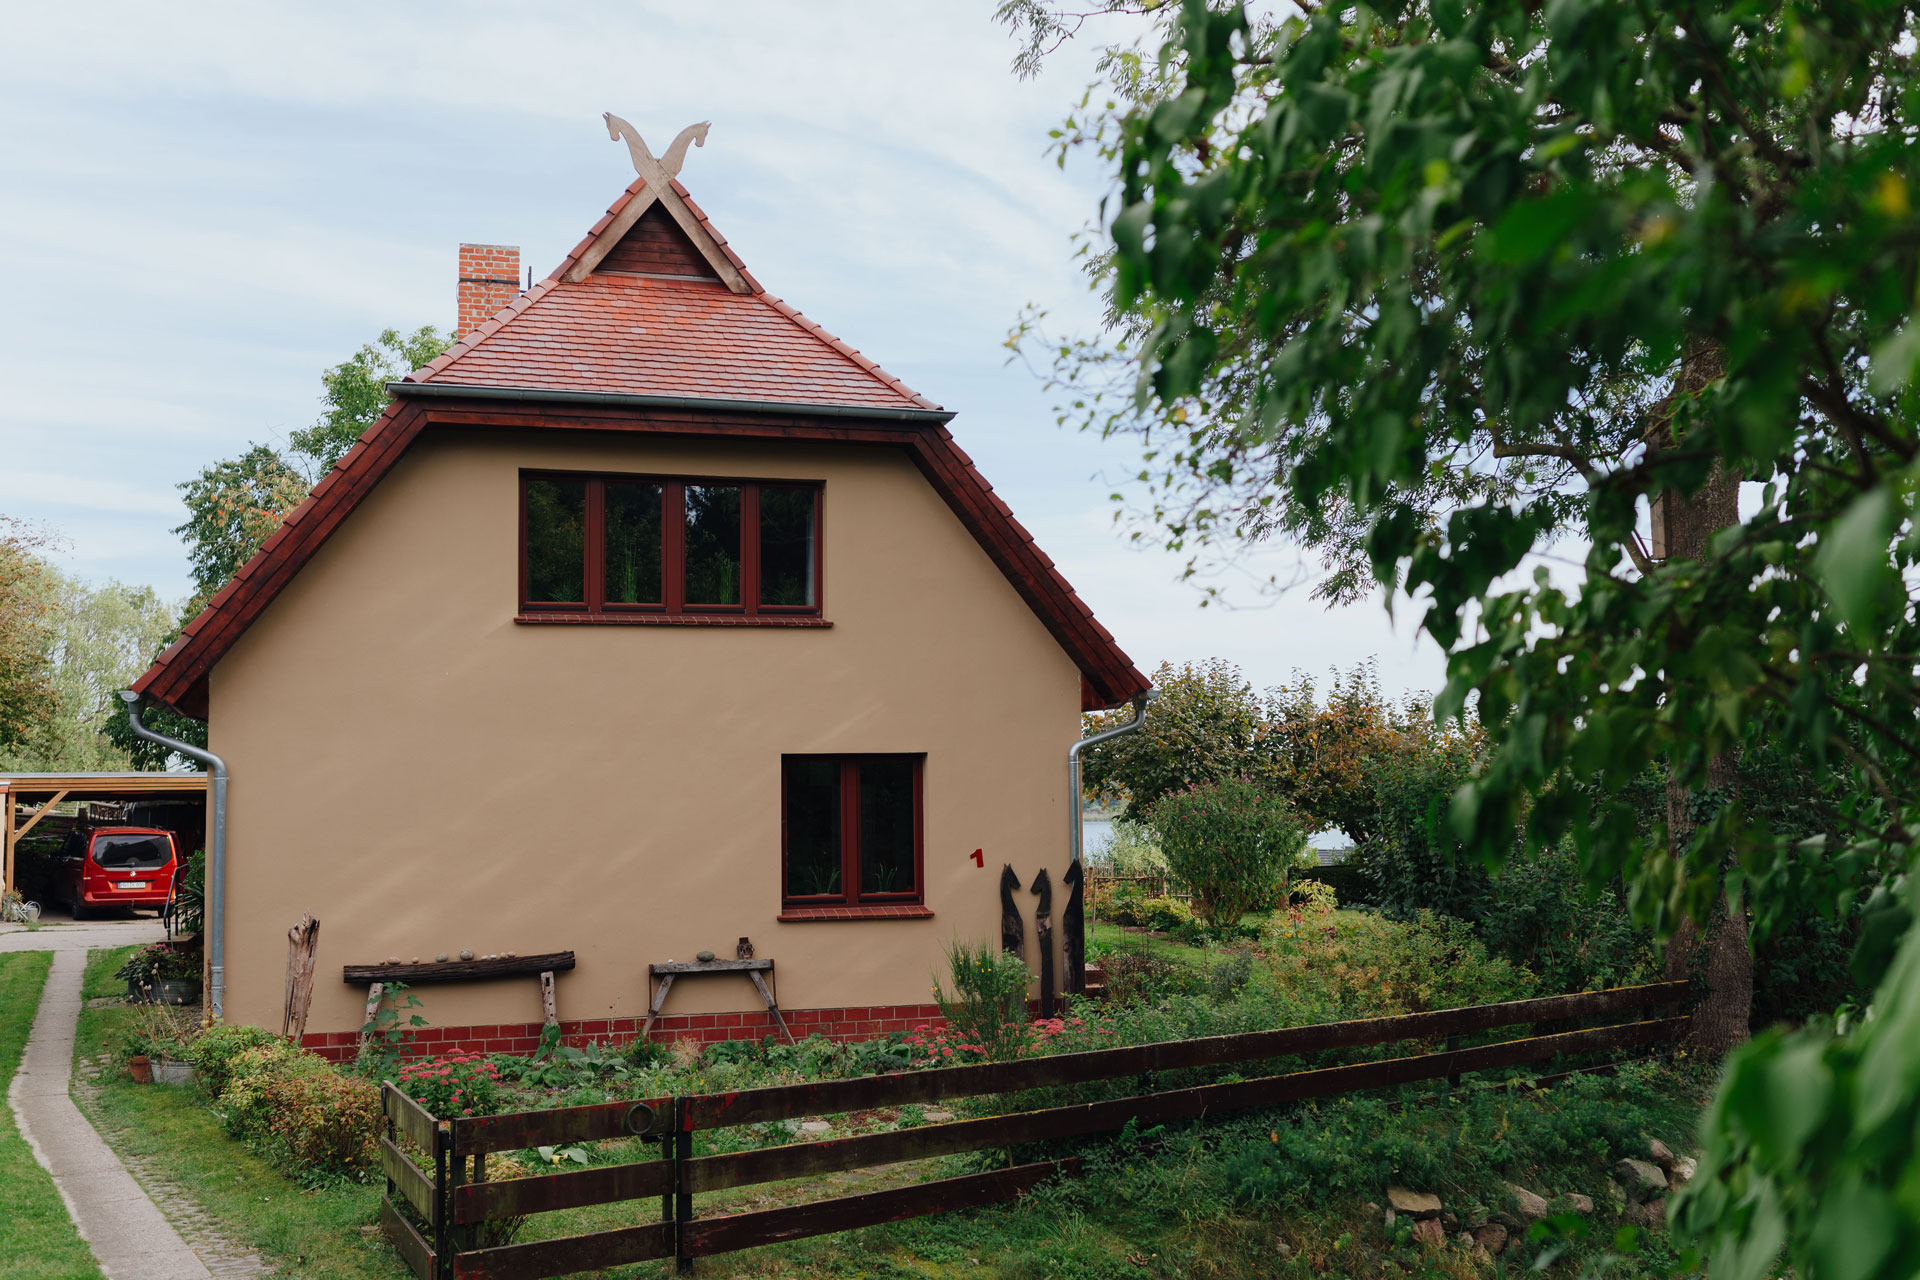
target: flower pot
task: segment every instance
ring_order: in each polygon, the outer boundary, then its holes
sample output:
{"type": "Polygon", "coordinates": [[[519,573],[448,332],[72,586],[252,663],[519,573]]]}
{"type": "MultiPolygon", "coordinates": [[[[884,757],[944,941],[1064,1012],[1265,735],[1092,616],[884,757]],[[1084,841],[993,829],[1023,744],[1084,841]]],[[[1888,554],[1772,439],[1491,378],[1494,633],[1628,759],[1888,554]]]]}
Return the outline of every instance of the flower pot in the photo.
{"type": "Polygon", "coordinates": [[[202,984],[198,978],[175,979],[171,978],[156,979],[154,999],[157,1003],[169,1005],[187,1005],[197,1003],[200,998],[202,984]]]}
{"type": "Polygon", "coordinates": [[[193,1065],[187,1061],[168,1058],[161,1058],[151,1063],[151,1075],[154,1083],[181,1085],[191,1082],[193,1075],[193,1065]]]}
{"type": "Polygon", "coordinates": [[[153,1070],[151,1061],[145,1055],[136,1055],[129,1060],[129,1069],[135,1083],[148,1084],[153,1081],[153,1070]]]}

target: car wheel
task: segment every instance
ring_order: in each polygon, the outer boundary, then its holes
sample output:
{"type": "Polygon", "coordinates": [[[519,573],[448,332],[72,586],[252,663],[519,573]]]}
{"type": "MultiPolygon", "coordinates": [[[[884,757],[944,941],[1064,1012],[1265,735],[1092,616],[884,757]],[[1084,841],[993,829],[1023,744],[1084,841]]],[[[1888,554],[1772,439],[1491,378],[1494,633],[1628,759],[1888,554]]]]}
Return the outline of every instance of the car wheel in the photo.
{"type": "Polygon", "coordinates": [[[79,895],[75,894],[71,901],[71,915],[73,920],[77,922],[82,921],[88,918],[87,908],[79,895]]]}

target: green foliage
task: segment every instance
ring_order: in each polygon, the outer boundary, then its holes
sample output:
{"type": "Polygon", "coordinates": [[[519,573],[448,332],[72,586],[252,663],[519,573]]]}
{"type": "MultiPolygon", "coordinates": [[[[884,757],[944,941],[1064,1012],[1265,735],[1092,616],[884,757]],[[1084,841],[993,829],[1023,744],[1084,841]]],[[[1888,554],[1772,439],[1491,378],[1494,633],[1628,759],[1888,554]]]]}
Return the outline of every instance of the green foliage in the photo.
{"type": "MultiPolygon", "coordinates": [[[[1661,975],[1649,933],[1633,923],[1620,895],[1612,891],[1590,893],[1575,855],[1564,849],[1520,854],[1489,881],[1486,894],[1471,904],[1468,914],[1488,948],[1537,974],[1543,992],[1562,992],[1603,988],[1655,980],[1661,975]]],[[[1824,990],[1829,999],[1841,988],[1832,982],[1824,990]]],[[[1837,977],[1831,970],[1813,980],[1837,977]]]]}
{"type": "Polygon", "coordinates": [[[1157,897],[1143,898],[1122,893],[1114,896],[1104,913],[1105,918],[1115,923],[1144,928],[1159,932],[1175,932],[1195,923],[1194,914],[1185,902],[1172,897],[1157,897]]]}
{"type": "Polygon", "coordinates": [[[129,757],[108,732],[112,722],[124,714],[116,692],[132,682],[172,631],[174,608],[148,587],[132,587],[112,581],[96,588],[45,565],[40,580],[45,625],[42,631],[47,681],[47,715],[33,744],[7,753],[0,743],[0,765],[32,771],[120,771],[129,767],[129,757]]]}
{"type": "Polygon", "coordinates": [[[1330,912],[1305,906],[1275,914],[1267,929],[1273,989],[1294,1005],[1289,1021],[1275,1025],[1381,1016],[1526,998],[1541,991],[1534,974],[1490,952],[1467,922],[1425,911],[1404,920],[1351,912],[1330,912]]]}
{"type": "Polygon", "coordinates": [[[203,469],[195,479],[179,484],[189,518],[172,531],[185,539],[197,593],[186,614],[189,619],[250,559],[291,510],[307,497],[308,483],[271,446],[255,444],[238,459],[221,461],[203,469]]]}
{"type": "Polygon", "coordinates": [[[1367,837],[1358,843],[1350,861],[1370,882],[1369,900],[1389,913],[1403,915],[1427,908],[1470,919],[1478,902],[1489,892],[1489,876],[1482,865],[1462,859],[1460,842],[1447,819],[1453,794],[1471,777],[1475,761],[1471,747],[1464,738],[1430,735],[1408,741],[1401,749],[1372,755],[1363,764],[1364,787],[1374,810],[1367,837]]]}
{"type": "Polygon", "coordinates": [[[115,976],[136,986],[145,987],[160,979],[199,979],[202,974],[202,953],[198,947],[188,947],[163,942],[141,947],[116,972],[115,976]]]}
{"type": "Polygon", "coordinates": [[[221,1024],[208,1029],[194,1040],[187,1055],[194,1068],[197,1082],[210,1097],[217,1099],[223,1094],[233,1075],[235,1061],[245,1051],[280,1042],[282,1038],[263,1028],[242,1024],[221,1024]]]}
{"type": "Polygon", "coordinates": [[[1920,843],[1916,485],[1919,481],[1919,153],[1909,144],[1920,102],[1907,7],[1852,2],[1363,4],[1254,24],[1239,5],[1188,0],[1163,28],[1155,75],[1113,75],[1121,106],[1061,133],[1101,145],[1119,181],[1110,241],[1093,255],[1117,331],[1111,342],[1065,345],[1059,374],[1092,427],[1147,437],[1149,502],[1169,544],[1195,551],[1282,529],[1328,558],[1328,594],[1352,598],[1377,581],[1404,591],[1450,657],[1443,717],[1474,711],[1490,736],[1488,761],[1450,805],[1464,851],[1484,860],[1570,847],[1590,888],[1621,878],[1636,922],[1664,936],[1727,900],[1750,911],[1758,944],[1812,903],[1836,918],[1856,899],[1885,892],[1889,907],[1863,912],[1856,975],[1876,986],[1873,1018],[1759,1041],[1729,1069],[1699,1185],[1726,1190],[1720,1211],[1685,1218],[1711,1244],[1715,1274],[1756,1276],[1785,1256],[1811,1280],[1904,1275],[1920,1228],[1910,1115],[1920,1090],[1913,1039],[1890,1034],[1911,918],[1899,888],[1920,843]],[[1805,760],[1826,840],[1809,845],[1724,790],[1725,762],[1761,742],[1805,760]],[[1677,800],[1674,826],[1644,823],[1631,789],[1661,767],[1677,800]],[[1559,537],[1584,548],[1568,575],[1514,572],[1559,537]],[[1643,523],[1656,498],[1672,545],[1655,561],[1643,523]],[[1830,1101],[1786,1116],[1768,1108],[1778,1096],[1830,1101]],[[1743,517],[1731,492],[1741,477],[1762,487],[1743,517]]]}
{"type": "MultiPolygon", "coordinates": [[[[1143,812],[1161,797],[1198,783],[1217,781],[1245,773],[1250,767],[1261,718],[1261,701],[1234,665],[1218,658],[1198,664],[1161,664],[1152,677],[1159,694],[1140,729],[1085,752],[1082,784],[1088,795],[1130,800],[1135,812],[1143,812]]],[[[1087,718],[1088,735],[1129,721],[1133,713],[1128,709],[1087,718]]]]}
{"type": "Polygon", "coordinates": [[[385,983],[380,1004],[362,1027],[356,1067],[362,1075],[375,1080],[391,1078],[398,1069],[401,1059],[407,1056],[416,1030],[427,1025],[425,1016],[410,1011],[421,1007],[421,1001],[402,982],[385,983]]]}
{"type": "Polygon", "coordinates": [[[974,1044],[991,1061],[1012,1056],[1027,1025],[1026,995],[1032,977],[1022,958],[986,945],[956,940],[948,944],[946,953],[951,994],[937,978],[933,988],[935,1001],[952,1032],[974,1044]]]}
{"type": "Polygon", "coordinates": [[[363,1180],[377,1167],[376,1142],[382,1123],[378,1087],[369,1081],[342,1073],[318,1055],[276,1037],[227,1055],[228,1078],[217,1096],[229,1133],[249,1140],[300,1177],[363,1180]]]}
{"type": "Polygon", "coordinates": [[[1233,1194],[1239,1202],[1299,1212],[1332,1198],[1378,1195],[1390,1182],[1423,1188],[1446,1187],[1449,1207],[1470,1199],[1489,1206],[1508,1204],[1507,1180],[1528,1184],[1542,1165],[1556,1168],[1560,1185],[1585,1174],[1575,1186],[1596,1194],[1607,1182],[1610,1163],[1624,1156],[1643,1154],[1650,1135],[1678,1144],[1685,1136],[1669,1095],[1675,1086],[1658,1066],[1637,1063],[1613,1078],[1576,1077],[1547,1092],[1531,1095],[1476,1087],[1461,1091],[1440,1109],[1405,1108],[1378,1096],[1352,1096],[1310,1106],[1227,1155],[1226,1172],[1233,1194]]]}
{"type": "Polygon", "coordinates": [[[288,438],[293,452],[309,461],[312,476],[332,468],[365,431],[372,426],[391,399],[385,387],[433,360],[450,348],[455,337],[427,325],[407,335],[388,328],[345,361],[322,372],[324,413],[311,428],[291,432],[288,438]]]}
{"type": "Polygon", "coordinates": [[[53,691],[50,653],[52,637],[48,596],[54,572],[38,554],[47,540],[6,517],[0,517],[0,759],[41,747],[53,721],[53,691]]]}
{"type": "Polygon", "coordinates": [[[1150,827],[1127,813],[1112,819],[1111,837],[1100,852],[1099,859],[1119,876],[1164,875],[1167,870],[1166,859],[1150,827]]]}
{"type": "Polygon", "coordinates": [[[1213,925],[1231,924],[1250,911],[1271,905],[1276,886],[1283,886],[1289,871],[1301,862],[1306,837],[1296,816],[1285,800],[1259,784],[1246,779],[1232,778],[1200,784],[1161,796],[1147,811],[1147,820],[1157,836],[1171,872],[1193,893],[1195,911],[1213,925]]]}

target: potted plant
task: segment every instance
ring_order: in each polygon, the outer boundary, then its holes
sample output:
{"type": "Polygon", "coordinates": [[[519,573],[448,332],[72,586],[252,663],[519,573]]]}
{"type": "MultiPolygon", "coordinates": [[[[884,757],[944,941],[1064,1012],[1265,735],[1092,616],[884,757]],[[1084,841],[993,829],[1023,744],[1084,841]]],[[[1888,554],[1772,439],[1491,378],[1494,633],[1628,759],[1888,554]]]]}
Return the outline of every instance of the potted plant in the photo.
{"type": "Polygon", "coordinates": [[[187,1037],[173,1013],[158,1004],[147,1004],[124,1034],[119,1048],[135,1083],[185,1084],[192,1078],[192,1065],[187,1059],[187,1037]]]}
{"type": "Polygon", "coordinates": [[[128,999],[134,1002],[182,1005],[198,1002],[201,989],[200,951],[164,943],[157,943],[140,949],[116,973],[127,982],[128,999]]]}

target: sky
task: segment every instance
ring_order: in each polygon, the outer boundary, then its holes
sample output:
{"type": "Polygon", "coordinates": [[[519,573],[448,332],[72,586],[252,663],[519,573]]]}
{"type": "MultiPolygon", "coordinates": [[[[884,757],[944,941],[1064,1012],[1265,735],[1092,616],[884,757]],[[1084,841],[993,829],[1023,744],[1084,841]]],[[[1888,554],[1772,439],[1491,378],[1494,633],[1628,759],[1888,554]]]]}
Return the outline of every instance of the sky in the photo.
{"type": "Polygon", "coordinates": [[[14,297],[0,318],[0,508],[57,533],[60,565],[87,580],[147,583],[174,599],[190,593],[177,484],[255,441],[275,443],[319,417],[319,374],[386,328],[452,327],[458,242],[510,243],[544,277],[634,176],[624,146],[608,139],[602,111],[632,120],[658,154],[685,124],[713,122],[705,148],[691,151],[679,177],[766,287],[957,415],[953,433],[1141,669],[1216,656],[1235,662],[1258,688],[1375,658],[1389,694],[1439,687],[1445,667],[1438,647],[1374,601],[1330,611],[1299,587],[1273,597],[1253,584],[1313,577],[1313,562],[1279,543],[1210,573],[1228,603],[1205,605],[1180,556],[1130,543],[1110,499],[1137,467],[1127,448],[1056,426],[1053,394],[1004,345],[1024,307],[1045,308],[1053,330],[1090,333],[1098,311],[1073,258],[1073,236],[1095,218],[1108,179],[1090,154],[1057,166],[1048,139],[1092,79],[1092,28],[1026,83],[1010,74],[1014,39],[992,21],[993,0],[927,2],[458,4],[93,3],[83,6],[0,2],[0,256],[14,297]]]}

